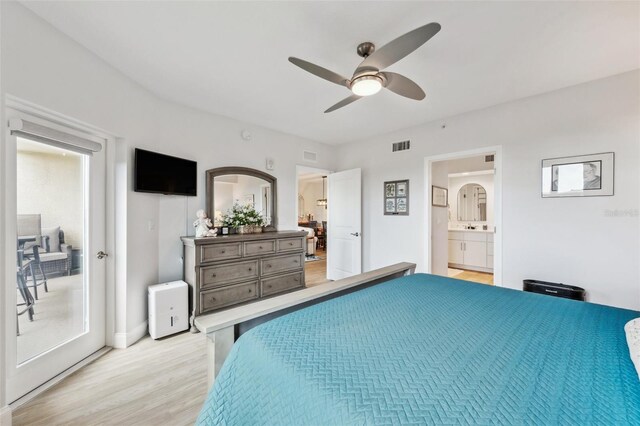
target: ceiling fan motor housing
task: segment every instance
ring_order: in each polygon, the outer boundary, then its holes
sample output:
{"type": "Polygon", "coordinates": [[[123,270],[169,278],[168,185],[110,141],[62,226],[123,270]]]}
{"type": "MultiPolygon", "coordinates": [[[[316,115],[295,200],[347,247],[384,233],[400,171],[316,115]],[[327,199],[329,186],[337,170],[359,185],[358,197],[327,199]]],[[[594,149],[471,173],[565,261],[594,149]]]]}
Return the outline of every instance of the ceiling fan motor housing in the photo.
{"type": "Polygon", "coordinates": [[[359,56],[365,58],[371,55],[375,50],[375,46],[373,43],[369,42],[364,42],[360,44],[359,44],[357,48],[357,52],[359,56]]]}

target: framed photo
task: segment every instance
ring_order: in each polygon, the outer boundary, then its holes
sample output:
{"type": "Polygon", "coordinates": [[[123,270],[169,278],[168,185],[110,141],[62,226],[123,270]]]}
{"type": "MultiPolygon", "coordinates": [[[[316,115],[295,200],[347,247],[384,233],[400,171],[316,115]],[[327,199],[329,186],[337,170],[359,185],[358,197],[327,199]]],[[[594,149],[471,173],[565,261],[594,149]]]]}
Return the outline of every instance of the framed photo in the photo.
{"type": "Polygon", "coordinates": [[[548,159],[542,160],[542,198],[563,197],[614,196],[614,172],[615,160],[613,152],[548,159]]]}
{"type": "Polygon", "coordinates": [[[396,212],[396,202],[395,198],[389,198],[385,200],[385,214],[395,214],[396,212]]]}
{"type": "Polygon", "coordinates": [[[400,197],[396,198],[396,211],[399,213],[403,213],[407,211],[407,201],[406,197],[400,197]]]}
{"type": "Polygon", "coordinates": [[[443,207],[448,207],[448,189],[436,186],[432,186],[432,206],[443,207]]]}
{"type": "Polygon", "coordinates": [[[401,197],[406,197],[407,195],[407,186],[405,182],[400,182],[396,184],[396,196],[401,197]]]}
{"type": "Polygon", "coordinates": [[[384,215],[409,215],[409,180],[401,180],[399,181],[394,181],[384,182],[384,215]]]}
{"type": "Polygon", "coordinates": [[[385,183],[385,197],[395,197],[396,195],[396,184],[394,183],[385,183]]]}

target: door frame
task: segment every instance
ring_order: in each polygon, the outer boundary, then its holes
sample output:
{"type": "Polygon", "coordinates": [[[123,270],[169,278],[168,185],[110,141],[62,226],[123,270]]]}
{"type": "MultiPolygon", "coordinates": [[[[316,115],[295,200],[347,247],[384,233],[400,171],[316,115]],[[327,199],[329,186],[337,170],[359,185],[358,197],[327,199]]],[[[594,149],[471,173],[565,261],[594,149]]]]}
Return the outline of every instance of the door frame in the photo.
{"type": "Polygon", "coordinates": [[[424,208],[424,216],[426,219],[426,227],[427,231],[423,242],[426,258],[427,272],[431,274],[432,268],[432,209],[431,200],[432,164],[436,162],[459,159],[494,153],[494,166],[495,170],[494,177],[494,224],[495,228],[494,239],[494,265],[493,269],[494,279],[494,286],[503,286],[503,264],[502,260],[503,248],[503,229],[502,222],[503,214],[502,191],[503,157],[501,145],[498,145],[470,150],[454,152],[432,156],[425,157],[424,196],[425,203],[424,208]]]}
{"type": "MultiPolygon", "coordinates": [[[[60,127],[66,131],[98,138],[104,142],[105,158],[105,198],[105,250],[109,255],[106,259],[105,272],[105,346],[112,346],[115,327],[116,308],[125,310],[126,306],[116,306],[115,291],[115,278],[116,274],[115,251],[116,242],[115,235],[115,166],[116,136],[96,127],[11,95],[6,95],[2,107],[2,120],[8,119],[7,109],[37,117],[60,127]]],[[[7,371],[15,366],[7,365],[13,357],[7,357],[5,353],[9,337],[15,334],[15,315],[8,315],[15,311],[15,288],[8,283],[14,283],[15,254],[8,253],[6,249],[15,245],[15,222],[16,207],[12,202],[15,198],[15,176],[9,174],[16,168],[7,166],[14,161],[8,146],[11,136],[7,126],[2,135],[2,143],[0,147],[0,157],[3,171],[0,178],[3,183],[3,190],[0,194],[4,208],[3,216],[0,216],[0,235],[5,236],[0,243],[1,272],[5,285],[0,290],[4,296],[4,309],[0,310],[3,316],[5,342],[2,348],[4,361],[0,367],[3,372],[3,380],[0,384],[4,389],[7,371]]],[[[53,382],[74,368],[73,367],[43,384],[53,382]]],[[[38,393],[46,390],[46,386],[39,386],[38,393]]],[[[27,395],[35,396],[35,394],[29,393],[27,395]]]]}

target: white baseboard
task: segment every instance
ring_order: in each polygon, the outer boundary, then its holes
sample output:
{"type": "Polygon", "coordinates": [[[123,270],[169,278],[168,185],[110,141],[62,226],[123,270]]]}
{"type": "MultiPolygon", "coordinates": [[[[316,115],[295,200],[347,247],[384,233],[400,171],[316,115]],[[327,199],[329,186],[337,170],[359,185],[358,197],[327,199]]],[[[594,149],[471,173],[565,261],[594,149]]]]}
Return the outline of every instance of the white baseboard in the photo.
{"type": "Polygon", "coordinates": [[[130,346],[139,340],[147,334],[148,330],[148,324],[146,320],[144,322],[137,326],[132,330],[126,333],[114,333],[114,348],[122,349],[126,348],[130,346]]]}
{"type": "Polygon", "coordinates": [[[11,426],[12,422],[12,410],[9,406],[5,406],[0,408],[0,426],[11,426]]]}

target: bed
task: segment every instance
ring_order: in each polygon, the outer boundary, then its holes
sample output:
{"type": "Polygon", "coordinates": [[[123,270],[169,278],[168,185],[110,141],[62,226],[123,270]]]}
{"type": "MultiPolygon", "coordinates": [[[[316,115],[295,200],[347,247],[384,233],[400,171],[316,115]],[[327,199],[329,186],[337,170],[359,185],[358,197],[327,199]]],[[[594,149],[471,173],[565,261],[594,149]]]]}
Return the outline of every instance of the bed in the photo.
{"type": "Polygon", "coordinates": [[[632,311],[477,284],[432,275],[416,274],[388,281],[289,313],[252,328],[240,336],[228,353],[198,419],[199,425],[270,424],[286,425],[349,424],[640,424],[640,381],[629,356],[623,328],[625,323],[640,314],[632,311]]]}

